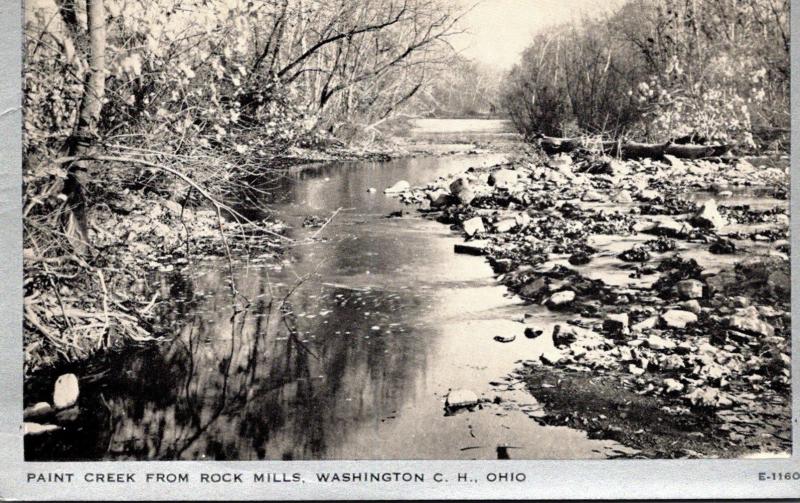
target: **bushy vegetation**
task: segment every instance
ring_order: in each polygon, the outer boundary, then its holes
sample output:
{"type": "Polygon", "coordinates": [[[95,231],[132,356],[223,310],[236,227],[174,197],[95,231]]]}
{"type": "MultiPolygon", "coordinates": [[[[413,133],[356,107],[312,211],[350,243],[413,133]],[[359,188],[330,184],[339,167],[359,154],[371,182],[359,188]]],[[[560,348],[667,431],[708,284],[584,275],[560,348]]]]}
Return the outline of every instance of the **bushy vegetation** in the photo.
{"type": "Polygon", "coordinates": [[[789,0],[629,0],[614,14],[573,25],[556,27],[539,34],[510,73],[502,91],[503,104],[517,128],[524,134],[569,135],[583,133],[661,141],[687,136],[736,144],[740,148],[788,148],[789,104],[789,0]]]}
{"type": "Polygon", "coordinates": [[[26,369],[30,371],[58,361],[79,359],[124,339],[143,340],[150,336],[155,299],[143,283],[146,272],[164,262],[187,260],[197,253],[231,254],[234,238],[256,236],[259,245],[275,248],[282,239],[273,222],[249,222],[235,208],[254,203],[260,193],[250,182],[261,178],[293,146],[340,145],[376,128],[409,102],[454,55],[446,39],[457,32],[458,15],[443,1],[401,0],[29,0],[25,5],[24,134],[25,315],[26,369]]]}

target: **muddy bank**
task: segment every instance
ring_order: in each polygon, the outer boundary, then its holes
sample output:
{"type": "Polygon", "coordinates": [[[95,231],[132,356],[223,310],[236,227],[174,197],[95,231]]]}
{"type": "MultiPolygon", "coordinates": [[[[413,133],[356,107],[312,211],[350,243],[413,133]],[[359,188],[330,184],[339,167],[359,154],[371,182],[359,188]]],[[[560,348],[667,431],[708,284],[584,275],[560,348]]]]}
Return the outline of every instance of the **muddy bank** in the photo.
{"type": "Polygon", "coordinates": [[[788,234],[788,160],[721,158],[683,161],[669,156],[662,161],[625,161],[581,153],[551,157],[532,152],[505,164],[436,180],[425,187],[400,191],[400,198],[463,233],[467,241],[456,246],[455,252],[487,256],[500,282],[532,305],[531,315],[520,320],[519,333],[498,343],[523,344],[542,337],[553,342],[537,359],[524,361],[519,376],[525,379],[532,394],[547,406],[543,421],[585,429],[596,437],[617,439],[651,457],[702,456],[733,456],[790,451],[790,328],[788,234]],[[564,315],[564,323],[543,323],[536,312],[542,308],[564,315]],[[656,420],[645,425],[648,414],[656,420]]]}

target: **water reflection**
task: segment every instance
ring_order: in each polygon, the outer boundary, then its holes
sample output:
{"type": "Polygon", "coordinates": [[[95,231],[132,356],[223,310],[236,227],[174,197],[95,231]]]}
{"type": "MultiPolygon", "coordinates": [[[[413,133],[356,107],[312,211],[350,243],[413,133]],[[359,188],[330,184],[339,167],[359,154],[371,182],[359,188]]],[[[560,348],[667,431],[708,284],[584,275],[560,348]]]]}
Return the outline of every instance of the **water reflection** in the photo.
{"type": "MultiPolygon", "coordinates": [[[[402,178],[414,184],[474,165],[500,163],[502,155],[408,159],[386,163],[339,163],[292,171],[279,181],[272,204],[293,227],[292,236],[305,243],[290,250],[286,265],[236,264],[234,281],[243,297],[231,298],[225,263],[212,263],[155,278],[169,302],[162,321],[175,338],[158,347],[119,356],[101,378],[82,377],[81,404],[85,413],[74,430],[53,437],[49,445],[25,446],[29,459],[329,459],[496,458],[498,445],[515,445],[518,458],[603,457],[598,449],[608,442],[591,441],[578,431],[538,426],[523,414],[492,407],[473,413],[444,418],[442,403],[448,389],[465,388],[492,394],[488,382],[513,369],[517,360],[539,357],[543,341],[500,346],[492,339],[495,334],[520,329],[509,317],[521,313],[522,304],[494,282],[489,266],[480,258],[453,254],[455,239],[445,226],[416,217],[392,219],[385,217],[402,206],[380,192],[402,178]],[[308,243],[305,238],[317,231],[300,225],[306,215],[329,215],[339,208],[343,209],[320,235],[324,240],[308,243]]],[[[29,389],[26,398],[32,402],[46,397],[29,389]]]]}

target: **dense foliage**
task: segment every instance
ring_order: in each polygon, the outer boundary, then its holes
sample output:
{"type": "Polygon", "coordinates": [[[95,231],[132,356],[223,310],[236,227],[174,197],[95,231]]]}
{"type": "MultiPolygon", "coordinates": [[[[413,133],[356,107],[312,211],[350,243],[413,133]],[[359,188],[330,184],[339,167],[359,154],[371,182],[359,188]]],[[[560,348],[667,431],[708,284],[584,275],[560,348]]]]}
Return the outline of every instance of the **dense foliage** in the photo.
{"type": "Polygon", "coordinates": [[[735,143],[741,147],[766,146],[784,138],[789,122],[789,1],[783,0],[630,0],[615,13],[601,19],[585,20],[579,25],[560,26],[539,34],[509,75],[503,90],[503,103],[519,130],[527,134],[539,132],[552,135],[582,133],[640,137],[658,141],[688,135],[735,143]]]}

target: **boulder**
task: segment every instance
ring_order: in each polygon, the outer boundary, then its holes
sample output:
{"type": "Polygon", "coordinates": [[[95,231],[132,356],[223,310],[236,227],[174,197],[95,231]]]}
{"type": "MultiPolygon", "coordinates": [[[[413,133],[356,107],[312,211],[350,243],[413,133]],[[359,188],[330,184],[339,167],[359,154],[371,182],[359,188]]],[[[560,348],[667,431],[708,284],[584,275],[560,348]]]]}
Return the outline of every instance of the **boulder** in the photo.
{"type": "Polygon", "coordinates": [[[409,190],[411,187],[409,182],[405,180],[401,180],[397,182],[392,186],[387,188],[384,191],[385,194],[395,194],[403,192],[409,190]]]}
{"type": "Polygon", "coordinates": [[[774,328],[768,323],[760,319],[756,316],[737,316],[731,316],[726,319],[727,326],[735,330],[754,335],[768,337],[774,336],[774,328]]]}
{"type": "Polygon", "coordinates": [[[688,311],[678,310],[669,310],[661,315],[661,321],[664,326],[668,328],[683,329],[688,325],[697,322],[697,317],[695,314],[688,311]]]}
{"type": "Polygon", "coordinates": [[[488,178],[488,185],[507,189],[518,183],[518,176],[517,172],[507,169],[500,169],[490,174],[488,178]]]}
{"type": "Polygon", "coordinates": [[[703,283],[694,279],[686,279],[688,280],[679,281],[676,285],[676,290],[680,298],[684,300],[688,300],[702,298],[703,294],[703,283]]]}
{"type": "Polygon", "coordinates": [[[463,228],[466,234],[471,237],[478,233],[484,233],[485,229],[482,218],[478,216],[479,217],[474,217],[463,222],[463,228]]]}
{"type": "Polygon", "coordinates": [[[61,409],[70,407],[76,404],[79,396],[79,386],[77,377],[73,374],[69,373],[60,376],[56,381],[53,394],[53,403],[56,409],[61,409]]]}
{"type": "Polygon", "coordinates": [[[691,219],[692,224],[698,227],[713,229],[718,229],[728,224],[727,221],[721,216],[717,208],[716,202],[712,199],[710,199],[704,203],[691,219]]]}
{"type": "Polygon", "coordinates": [[[451,194],[457,199],[460,204],[469,205],[475,197],[475,193],[471,187],[468,179],[464,177],[460,177],[452,182],[449,187],[451,194]]]}
{"type": "Polygon", "coordinates": [[[561,307],[569,304],[574,301],[576,296],[574,291],[569,290],[565,290],[554,293],[547,301],[546,303],[550,308],[557,307],[561,307]]]}

